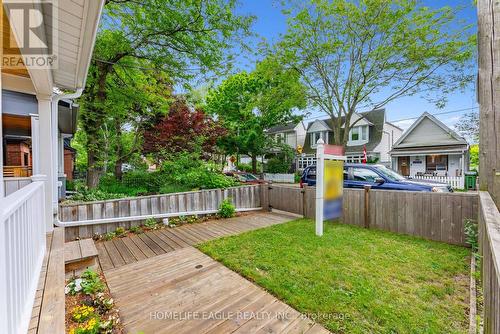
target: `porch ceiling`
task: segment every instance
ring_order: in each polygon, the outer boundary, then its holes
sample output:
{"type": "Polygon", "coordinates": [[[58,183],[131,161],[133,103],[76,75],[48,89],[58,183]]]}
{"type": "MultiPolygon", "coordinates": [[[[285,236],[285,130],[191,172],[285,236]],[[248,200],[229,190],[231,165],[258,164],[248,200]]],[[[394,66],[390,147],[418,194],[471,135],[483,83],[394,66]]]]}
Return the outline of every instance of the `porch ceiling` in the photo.
{"type": "MultiPolygon", "coordinates": [[[[37,93],[52,94],[52,87],[57,87],[62,90],[68,90],[73,91],[79,88],[84,88],[100,17],[105,0],[62,0],[54,2],[57,13],[57,23],[56,34],[52,34],[52,14],[42,7],[42,11],[44,15],[45,29],[45,40],[49,37],[55,37],[54,43],[58,64],[57,68],[49,71],[36,68],[4,69],[1,72],[24,77],[31,77],[37,93]]],[[[10,34],[11,31],[19,42],[19,32],[13,29],[3,10],[3,34],[10,34]]],[[[33,8],[40,8],[40,4],[33,0],[26,0],[25,2],[33,2],[33,8]]],[[[10,4],[4,3],[4,7],[8,10],[10,4]]]]}

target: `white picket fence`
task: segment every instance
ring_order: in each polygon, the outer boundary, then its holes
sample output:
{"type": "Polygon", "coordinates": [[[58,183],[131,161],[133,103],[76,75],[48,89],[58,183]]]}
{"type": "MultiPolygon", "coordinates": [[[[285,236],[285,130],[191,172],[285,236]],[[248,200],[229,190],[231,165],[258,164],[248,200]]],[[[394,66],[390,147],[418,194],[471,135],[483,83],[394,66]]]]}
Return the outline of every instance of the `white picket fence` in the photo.
{"type": "Polygon", "coordinates": [[[265,173],[264,176],[264,180],[279,183],[294,183],[295,181],[295,175],[293,174],[289,174],[269,173],[265,173]]]}
{"type": "Polygon", "coordinates": [[[38,282],[46,247],[44,195],[44,181],[38,181],[29,184],[7,197],[0,199],[0,294],[1,298],[0,307],[0,333],[26,333],[29,325],[38,282]]]}
{"type": "Polygon", "coordinates": [[[464,189],[464,177],[459,177],[439,176],[413,176],[414,179],[421,180],[433,181],[447,184],[454,188],[459,189],[464,189]]]}

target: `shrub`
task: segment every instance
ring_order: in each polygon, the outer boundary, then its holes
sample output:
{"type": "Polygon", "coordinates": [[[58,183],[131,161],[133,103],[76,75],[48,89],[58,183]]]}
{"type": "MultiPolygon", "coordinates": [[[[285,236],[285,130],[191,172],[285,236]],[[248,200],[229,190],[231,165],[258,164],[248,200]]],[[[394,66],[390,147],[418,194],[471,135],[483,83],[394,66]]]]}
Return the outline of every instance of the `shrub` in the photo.
{"type": "Polygon", "coordinates": [[[113,199],[127,197],[127,194],[115,193],[108,193],[98,189],[94,189],[90,190],[85,187],[77,189],[77,193],[70,197],[68,201],[71,202],[77,202],[81,201],[86,202],[93,201],[97,201],[113,199]]]}
{"type": "Polygon", "coordinates": [[[164,180],[163,176],[161,172],[130,171],[123,175],[122,184],[129,188],[146,189],[146,192],[151,193],[158,193],[160,189],[164,184],[164,180]]]}
{"type": "Polygon", "coordinates": [[[219,217],[224,218],[229,218],[234,216],[235,214],[235,206],[232,204],[230,199],[225,199],[221,204],[219,208],[218,213],[219,217]]]}
{"type": "Polygon", "coordinates": [[[478,252],[479,247],[478,240],[478,227],[476,222],[472,220],[466,220],[464,226],[464,230],[466,237],[466,243],[470,245],[474,253],[478,252]]]}
{"type": "Polygon", "coordinates": [[[159,227],[157,222],[156,220],[152,218],[148,218],[145,222],[144,225],[146,228],[154,230],[158,228],[159,227]]]}
{"type": "Polygon", "coordinates": [[[139,234],[144,232],[143,231],[141,227],[139,226],[133,226],[129,229],[130,231],[131,232],[135,234],[139,234]]]}
{"type": "Polygon", "coordinates": [[[91,295],[98,292],[102,292],[104,289],[104,285],[98,275],[95,271],[91,269],[87,269],[81,276],[82,280],[83,280],[81,284],[83,293],[91,295]]]}
{"type": "Polygon", "coordinates": [[[267,172],[272,173],[286,173],[290,170],[291,164],[287,160],[278,158],[270,158],[267,163],[267,172]]]}
{"type": "Polygon", "coordinates": [[[76,322],[80,323],[84,322],[91,317],[95,317],[94,309],[93,307],[85,305],[81,305],[73,308],[72,313],[72,319],[76,322]]]}
{"type": "Polygon", "coordinates": [[[125,228],[121,227],[117,227],[115,231],[115,235],[118,237],[124,236],[126,231],[125,228]]]}

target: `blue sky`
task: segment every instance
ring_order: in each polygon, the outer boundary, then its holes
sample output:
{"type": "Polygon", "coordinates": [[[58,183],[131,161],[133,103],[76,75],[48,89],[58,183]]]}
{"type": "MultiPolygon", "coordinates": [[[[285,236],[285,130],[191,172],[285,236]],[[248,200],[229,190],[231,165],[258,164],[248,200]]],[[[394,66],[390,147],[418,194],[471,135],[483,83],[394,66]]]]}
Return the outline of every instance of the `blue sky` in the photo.
{"type": "MultiPolygon", "coordinates": [[[[474,87],[472,86],[464,93],[459,92],[449,96],[449,100],[444,109],[438,109],[432,104],[417,96],[403,98],[389,103],[386,107],[388,120],[393,121],[416,117],[426,111],[432,114],[442,112],[474,107],[477,107],[474,87]]],[[[244,14],[251,14],[256,16],[256,20],[253,27],[254,31],[269,42],[275,42],[279,40],[279,36],[286,31],[286,17],[282,14],[278,3],[273,0],[240,0],[240,7],[237,12],[244,14]]],[[[459,14],[459,19],[464,20],[468,24],[476,24],[477,20],[476,11],[471,0],[423,0],[422,3],[427,6],[431,7],[454,6],[461,5],[465,7],[459,14]]],[[[456,112],[438,116],[437,117],[446,124],[453,127],[455,123],[464,112],[456,112]]],[[[240,69],[252,70],[255,60],[243,55],[238,60],[240,69]]],[[[401,127],[405,128],[409,127],[414,120],[406,120],[396,123],[401,127]]]]}

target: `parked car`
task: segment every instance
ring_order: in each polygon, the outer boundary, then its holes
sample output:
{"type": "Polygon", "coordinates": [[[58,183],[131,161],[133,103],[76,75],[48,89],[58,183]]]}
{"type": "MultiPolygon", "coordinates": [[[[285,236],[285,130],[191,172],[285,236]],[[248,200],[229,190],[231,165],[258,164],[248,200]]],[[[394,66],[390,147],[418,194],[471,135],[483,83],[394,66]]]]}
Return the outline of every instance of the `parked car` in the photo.
{"type": "Polygon", "coordinates": [[[225,175],[236,178],[238,181],[243,183],[250,184],[260,184],[265,183],[267,182],[259,178],[253,174],[246,172],[226,172],[225,175]]]}
{"type": "MultiPolygon", "coordinates": [[[[364,188],[367,184],[373,188],[371,189],[392,190],[421,191],[432,192],[453,192],[452,188],[446,184],[432,181],[422,180],[414,180],[406,178],[392,170],[382,165],[362,164],[352,164],[348,163],[344,165],[344,188],[364,188]]],[[[316,166],[312,165],[305,168],[302,174],[300,182],[301,185],[306,184],[313,187],[316,183],[316,166]]]]}

